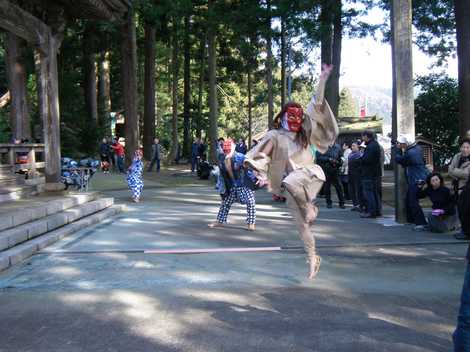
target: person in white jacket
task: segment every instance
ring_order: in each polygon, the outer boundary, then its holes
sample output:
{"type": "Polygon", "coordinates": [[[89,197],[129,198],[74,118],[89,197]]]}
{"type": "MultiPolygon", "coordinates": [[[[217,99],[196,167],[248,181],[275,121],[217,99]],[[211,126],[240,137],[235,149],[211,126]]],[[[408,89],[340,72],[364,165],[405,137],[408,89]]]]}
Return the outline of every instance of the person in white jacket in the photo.
{"type": "Polygon", "coordinates": [[[348,174],[348,160],[349,156],[351,153],[351,143],[346,141],[342,143],[342,146],[343,154],[341,158],[342,160],[342,164],[340,170],[340,180],[342,184],[344,193],[345,200],[351,200],[351,199],[348,186],[349,186],[348,174]]]}

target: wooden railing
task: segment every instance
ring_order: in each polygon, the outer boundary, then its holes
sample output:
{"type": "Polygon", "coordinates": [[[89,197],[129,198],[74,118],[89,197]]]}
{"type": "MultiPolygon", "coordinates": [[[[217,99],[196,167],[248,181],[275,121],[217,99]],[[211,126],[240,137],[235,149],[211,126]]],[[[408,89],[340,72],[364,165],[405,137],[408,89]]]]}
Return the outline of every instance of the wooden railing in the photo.
{"type": "Polygon", "coordinates": [[[37,161],[38,159],[37,153],[42,153],[42,160],[44,160],[44,144],[0,144],[0,164],[5,170],[5,166],[9,166],[11,172],[15,173],[21,170],[28,170],[29,177],[37,177],[37,169],[45,169],[45,161],[37,161]]]}

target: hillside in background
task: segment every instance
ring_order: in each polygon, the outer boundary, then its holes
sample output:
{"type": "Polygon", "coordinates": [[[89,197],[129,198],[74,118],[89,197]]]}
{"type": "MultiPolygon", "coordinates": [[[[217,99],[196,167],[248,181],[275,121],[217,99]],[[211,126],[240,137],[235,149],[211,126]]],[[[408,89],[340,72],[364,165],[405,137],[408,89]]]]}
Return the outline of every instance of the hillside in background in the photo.
{"type": "Polygon", "coordinates": [[[383,118],[385,125],[391,125],[392,99],[392,89],[390,88],[375,87],[361,86],[347,86],[356,102],[359,107],[363,105],[365,100],[367,99],[367,109],[366,114],[370,116],[375,114],[383,118]]]}

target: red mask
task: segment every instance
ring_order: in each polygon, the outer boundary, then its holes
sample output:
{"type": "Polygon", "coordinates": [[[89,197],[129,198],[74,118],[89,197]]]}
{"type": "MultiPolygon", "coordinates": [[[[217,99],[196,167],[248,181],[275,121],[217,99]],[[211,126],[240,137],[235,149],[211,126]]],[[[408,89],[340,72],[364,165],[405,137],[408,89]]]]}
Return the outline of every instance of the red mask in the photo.
{"type": "Polygon", "coordinates": [[[231,140],[226,140],[223,142],[223,146],[222,148],[225,155],[227,155],[231,153],[233,146],[233,141],[231,140]]]}
{"type": "Polygon", "coordinates": [[[303,110],[302,108],[294,107],[288,107],[286,112],[287,116],[287,123],[290,131],[295,132],[296,132],[300,131],[303,119],[303,110]]]}

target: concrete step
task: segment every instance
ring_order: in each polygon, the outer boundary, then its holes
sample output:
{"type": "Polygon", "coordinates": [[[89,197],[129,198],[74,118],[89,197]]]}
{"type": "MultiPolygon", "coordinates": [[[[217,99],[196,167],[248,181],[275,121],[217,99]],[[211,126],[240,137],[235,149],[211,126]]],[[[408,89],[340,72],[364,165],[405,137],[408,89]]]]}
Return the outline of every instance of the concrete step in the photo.
{"type": "Polygon", "coordinates": [[[112,205],[112,206],[76,221],[61,227],[53,231],[47,233],[32,240],[25,242],[7,250],[0,252],[0,271],[4,270],[28,258],[37,252],[61,239],[78,231],[86,227],[94,225],[117,214],[122,211],[122,205],[112,205]]]}
{"type": "Polygon", "coordinates": [[[111,198],[101,198],[96,200],[70,208],[58,213],[43,217],[38,220],[32,221],[0,232],[0,251],[8,249],[39,236],[97,212],[109,207],[113,205],[115,199],[111,198]]]}
{"type": "Polygon", "coordinates": [[[19,185],[15,186],[5,187],[0,187],[0,203],[2,203],[16,200],[26,198],[38,194],[37,187],[29,185],[19,185]]]}
{"type": "Polygon", "coordinates": [[[29,205],[25,202],[19,203],[17,202],[5,203],[4,206],[10,206],[12,210],[0,213],[0,231],[15,227],[20,225],[52,215],[70,208],[96,200],[99,193],[93,192],[88,193],[65,195],[62,198],[41,200],[42,198],[37,198],[31,199],[32,205],[29,205]]]}

